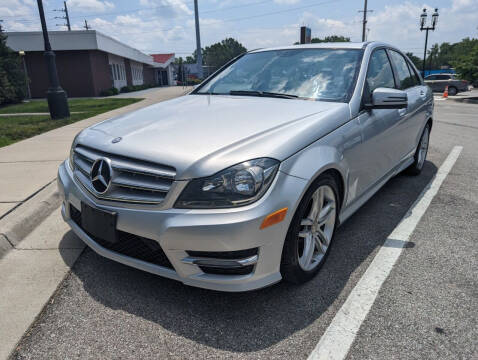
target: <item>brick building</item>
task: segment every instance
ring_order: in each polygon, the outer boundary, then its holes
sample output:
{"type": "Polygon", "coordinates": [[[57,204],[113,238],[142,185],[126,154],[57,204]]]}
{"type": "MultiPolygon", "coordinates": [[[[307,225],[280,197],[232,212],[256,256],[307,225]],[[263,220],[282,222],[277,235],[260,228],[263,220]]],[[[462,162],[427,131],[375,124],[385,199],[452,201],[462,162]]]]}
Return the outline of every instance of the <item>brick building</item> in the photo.
{"type": "MultiPolygon", "coordinates": [[[[49,32],[51,46],[55,53],[58,73],[61,85],[69,97],[80,97],[99,96],[102,91],[115,86],[119,91],[123,86],[148,84],[149,85],[175,85],[172,64],[175,54],[169,54],[166,62],[157,62],[153,57],[95,30],[82,30],[78,31],[55,31],[49,32]]],[[[33,98],[45,97],[48,86],[48,76],[43,55],[44,49],[42,32],[9,32],[6,44],[15,51],[24,51],[28,78],[30,79],[30,90],[33,98]]]]}

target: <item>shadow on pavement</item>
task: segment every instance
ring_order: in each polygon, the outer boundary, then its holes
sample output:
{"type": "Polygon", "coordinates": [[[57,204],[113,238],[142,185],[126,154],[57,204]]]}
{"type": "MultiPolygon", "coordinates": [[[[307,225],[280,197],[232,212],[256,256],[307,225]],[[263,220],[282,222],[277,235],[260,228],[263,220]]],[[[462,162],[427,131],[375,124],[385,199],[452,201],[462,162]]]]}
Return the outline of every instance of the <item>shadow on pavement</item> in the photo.
{"type": "MultiPolygon", "coordinates": [[[[130,268],[101,257],[88,248],[72,269],[85,291],[96,301],[106,307],[146,319],[179,336],[218,349],[237,352],[252,352],[270,347],[311,324],[329,308],[339,296],[351,276],[359,276],[366,266],[362,266],[358,274],[354,273],[380,247],[437,171],[433,163],[427,162],[421,176],[411,177],[401,175],[390,180],[384,187],[338,230],[329,256],[318,276],[308,283],[298,286],[283,282],[265,289],[244,293],[223,293],[184,286],[180,283],[130,268]]],[[[408,249],[416,244],[407,244],[408,249]]]]}

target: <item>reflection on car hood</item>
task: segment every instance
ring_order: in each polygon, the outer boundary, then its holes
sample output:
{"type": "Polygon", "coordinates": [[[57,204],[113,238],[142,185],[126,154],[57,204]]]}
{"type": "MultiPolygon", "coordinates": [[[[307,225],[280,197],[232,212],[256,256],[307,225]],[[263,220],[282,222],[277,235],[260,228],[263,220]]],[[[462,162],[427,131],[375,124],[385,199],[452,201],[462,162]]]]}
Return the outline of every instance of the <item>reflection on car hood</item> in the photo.
{"type": "Polygon", "coordinates": [[[258,157],[269,157],[282,160],[349,120],[350,114],[348,104],[327,102],[239,96],[189,95],[156,104],[95,125],[82,132],[78,139],[80,143],[104,151],[172,166],[177,169],[177,179],[185,179],[210,175],[234,164],[258,157]],[[122,137],[120,142],[112,143],[112,139],[122,137]]]}

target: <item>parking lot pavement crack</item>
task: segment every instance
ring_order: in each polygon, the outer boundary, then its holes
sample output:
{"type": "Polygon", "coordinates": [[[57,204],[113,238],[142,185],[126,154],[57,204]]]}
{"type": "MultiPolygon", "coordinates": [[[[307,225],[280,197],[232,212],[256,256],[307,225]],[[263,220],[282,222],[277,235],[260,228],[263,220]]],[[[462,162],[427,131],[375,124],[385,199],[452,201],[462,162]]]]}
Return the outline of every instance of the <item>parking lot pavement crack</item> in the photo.
{"type": "Polygon", "coordinates": [[[12,242],[11,242],[6,234],[2,233],[0,233],[0,237],[1,236],[9,243],[12,248],[16,248],[15,247],[12,242]]]}

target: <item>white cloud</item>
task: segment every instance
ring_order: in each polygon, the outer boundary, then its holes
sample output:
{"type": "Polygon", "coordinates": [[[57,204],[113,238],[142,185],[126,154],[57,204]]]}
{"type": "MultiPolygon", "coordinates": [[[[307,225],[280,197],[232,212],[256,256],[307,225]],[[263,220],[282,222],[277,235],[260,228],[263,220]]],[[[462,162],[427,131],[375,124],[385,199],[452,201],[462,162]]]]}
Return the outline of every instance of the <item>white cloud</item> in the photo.
{"type": "Polygon", "coordinates": [[[111,10],[116,6],[112,2],[100,0],[68,0],[68,7],[76,11],[83,12],[104,12],[107,10],[111,10]]]}

